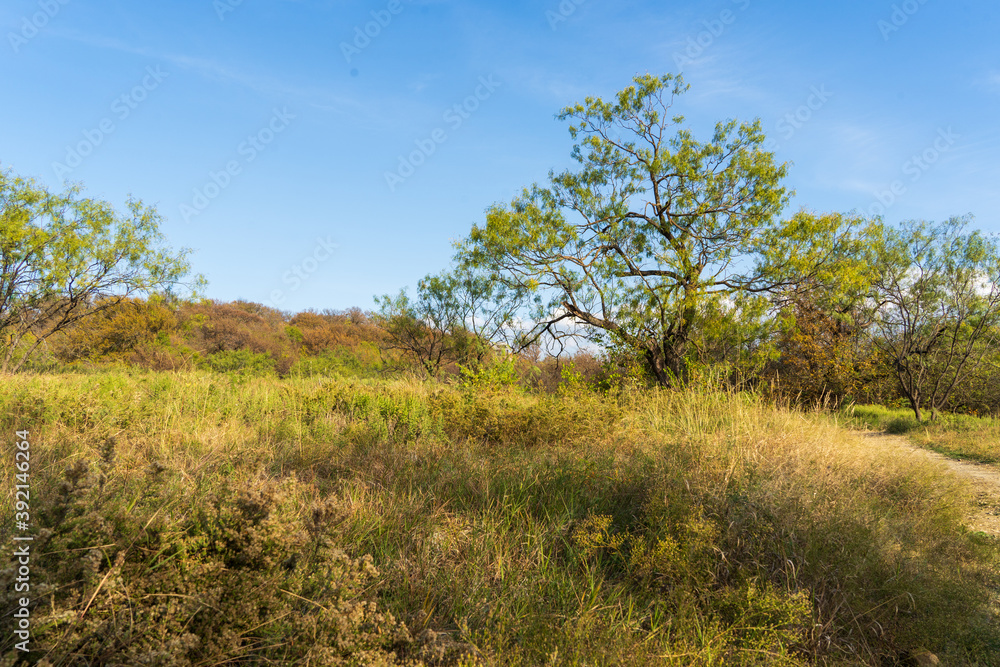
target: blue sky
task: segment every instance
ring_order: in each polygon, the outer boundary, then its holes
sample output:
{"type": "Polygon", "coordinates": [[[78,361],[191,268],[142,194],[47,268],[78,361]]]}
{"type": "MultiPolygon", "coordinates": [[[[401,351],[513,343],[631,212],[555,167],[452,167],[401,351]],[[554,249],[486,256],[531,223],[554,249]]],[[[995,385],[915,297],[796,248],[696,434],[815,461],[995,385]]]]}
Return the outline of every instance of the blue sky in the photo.
{"type": "Polygon", "coordinates": [[[158,207],[171,246],[193,248],[192,267],[209,278],[208,297],[266,302],[284,309],[373,307],[373,296],[415,286],[419,278],[447,267],[453,247],[492,203],[508,200],[523,188],[570,164],[571,138],[555,113],[589,95],[610,96],[638,73],[682,73],[692,89],[676,105],[698,137],[705,140],[717,120],[760,118],[778,159],[792,163],[785,185],[796,192],[793,210],[883,212],[888,222],[916,218],[934,220],[972,213],[979,228],[1000,233],[1000,8],[994,0],[847,0],[794,3],[779,0],[651,1],[574,0],[489,2],[427,0],[179,0],[164,3],[73,0],[7,0],[0,8],[0,165],[59,190],[66,183],[83,183],[86,194],[123,206],[129,194],[158,207]]]}

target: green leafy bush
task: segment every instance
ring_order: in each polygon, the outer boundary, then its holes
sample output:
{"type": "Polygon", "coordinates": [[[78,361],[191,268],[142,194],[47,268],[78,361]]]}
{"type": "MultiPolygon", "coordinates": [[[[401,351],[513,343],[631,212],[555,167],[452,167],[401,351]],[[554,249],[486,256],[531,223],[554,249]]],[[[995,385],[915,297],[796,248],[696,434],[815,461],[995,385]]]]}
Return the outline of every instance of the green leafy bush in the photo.
{"type": "Polygon", "coordinates": [[[493,391],[518,387],[521,379],[517,368],[517,358],[512,355],[505,355],[492,358],[477,366],[460,366],[461,386],[472,391],[493,391]]]}
{"type": "Polygon", "coordinates": [[[324,350],[314,356],[303,356],[290,368],[289,375],[293,377],[353,377],[358,378],[375,376],[381,368],[381,364],[378,359],[377,350],[369,350],[364,344],[355,349],[341,347],[336,349],[324,350]]]}
{"type": "Polygon", "coordinates": [[[436,392],[430,399],[431,411],[439,417],[443,429],[452,437],[458,439],[471,439],[486,443],[525,446],[571,442],[580,438],[601,438],[611,432],[622,413],[617,404],[590,393],[568,396],[550,396],[528,397],[515,388],[510,390],[488,392],[465,390],[461,392],[447,391],[436,392]]]}
{"type": "Polygon", "coordinates": [[[201,362],[201,367],[214,372],[246,377],[257,377],[275,374],[275,363],[272,357],[265,353],[255,353],[248,350],[240,349],[220,351],[209,355],[201,362]]]}

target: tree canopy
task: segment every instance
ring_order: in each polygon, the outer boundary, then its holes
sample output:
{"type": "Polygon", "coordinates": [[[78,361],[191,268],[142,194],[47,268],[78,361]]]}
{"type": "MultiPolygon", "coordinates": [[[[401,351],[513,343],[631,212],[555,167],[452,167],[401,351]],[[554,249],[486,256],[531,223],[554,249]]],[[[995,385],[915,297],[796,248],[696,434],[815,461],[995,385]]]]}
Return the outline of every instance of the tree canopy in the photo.
{"type": "Polygon", "coordinates": [[[462,265],[487,270],[495,281],[513,290],[532,290],[544,296],[534,315],[536,335],[560,322],[586,325],[597,335],[640,351],[657,381],[667,386],[685,380],[692,333],[706,300],[730,299],[789,287],[832,265],[832,258],[850,256],[844,249],[862,220],[840,215],[821,216],[803,211],[782,222],[780,216],[790,197],[781,183],[788,169],[764,149],[765,138],[758,121],[743,124],[731,119],[717,124],[710,141],[698,141],[672,109],[677,97],[688,89],[680,76],[639,75],[610,101],[589,97],[559,113],[576,143],[571,154],[580,168],[549,174],[549,186],[531,185],[509,204],[496,204],[487,211],[485,226],[475,226],[458,250],[462,265]]]}
{"type": "Polygon", "coordinates": [[[375,299],[380,308],[374,319],[389,337],[389,347],[418,360],[429,376],[436,377],[444,364],[451,363],[472,366],[480,364],[499,343],[506,343],[512,347],[511,337],[515,335],[516,313],[521,304],[520,294],[492,282],[487,276],[467,271],[447,271],[437,275],[428,275],[419,281],[416,298],[411,300],[404,289],[397,296],[384,295],[375,299]]]}
{"type": "MultiPolygon", "coordinates": [[[[126,213],[117,213],[109,202],[81,197],[78,187],[55,195],[31,180],[18,177],[7,171],[0,171],[0,372],[16,372],[44,340],[81,319],[114,306],[134,295],[168,292],[180,286],[189,269],[186,249],[175,253],[161,246],[160,215],[137,200],[129,200],[126,213]]],[[[204,279],[197,275],[192,284],[199,286],[204,279]]]]}
{"type": "Polygon", "coordinates": [[[934,416],[944,405],[957,385],[967,381],[1000,339],[1000,250],[995,239],[976,231],[965,233],[969,218],[956,218],[937,224],[919,221],[904,222],[899,228],[885,230],[884,237],[876,247],[880,258],[872,287],[870,301],[872,342],[891,361],[901,389],[918,419],[922,420],[922,407],[930,407],[934,416]]]}

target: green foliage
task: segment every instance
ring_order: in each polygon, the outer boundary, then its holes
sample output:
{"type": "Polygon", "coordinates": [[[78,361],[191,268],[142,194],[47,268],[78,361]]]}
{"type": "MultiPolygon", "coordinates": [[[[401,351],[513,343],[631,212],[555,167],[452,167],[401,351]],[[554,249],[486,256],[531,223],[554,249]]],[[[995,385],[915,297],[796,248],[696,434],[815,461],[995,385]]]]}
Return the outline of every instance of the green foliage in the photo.
{"type": "Polygon", "coordinates": [[[628,392],[648,388],[656,383],[642,351],[623,343],[613,343],[605,349],[603,361],[603,373],[595,388],[609,392],[618,391],[628,392]]]}
{"type": "Polygon", "coordinates": [[[675,386],[687,381],[692,346],[708,302],[786,287],[794,282],[835,271],[830,258],[848,256],[859,221],[844,215],[817,216],[803,211],[784,223],[777,219],[789,197],[781,182],[788,170],[763,148],[765,140],[759,121],[738,124],[735,120],[718,123],[709,141],[698,142],[671,109],[675,99],[687,89],[681,77],[640,75],[611,101],[588,97],[585,102],[565,108],[558,118],[568,120],[579,170],[551,174],[549,187],[531,186],[508,205],[498,204],[488,210],[485,226],[474,226],[458,252],[463,266],[487,271],[495,282],[514,290],[537,293],[534,336],[558,332],[559,323],[585,324],[599,338],[641,352],[650,373],[662,385],[675,386]]]}
{"type": "Polygon", "coordinates": [[[885,428],[886,432],[893,434],[906,434],[920,427],[920,423],[910,416],[905,417],[898,417],[893,419],[886,423],[885,428]]]}
{"type": "Polygon", "coordinates": [[[521,378],[517,366],[517,358],[512,354],[496,356],[482,365],[470,367],[460,367],[461,379],[461,386],[471,391],[495,391],[519,387],[521,378]]]}
{"type": "Polygon", "coordinates": [[[419,281],[416,298],[412,300],[403,289],[395,298],[387,295],[375,299],[380,308],[376,320],[387,336],[390,349],[401,352],[417,362],[430,377],[437,377],[445,366],[452,364],[474,367],[484,362],[493,351],[495,343],[511,336],[509,331],[520,300],[516,291],[502,289],[500,284],[483,275],[464,270],[427,276],[419,281]]]}
{"type": "Polygon", "coordinates": [[[301,330],[297,326],[289,325],[285,327],[285,332],[289,339],[296,343],[304,343],[304,335],[301,330]]]}
{"type": "MultiPolygon", "coordinates": [[[[219,363],[224,365],[233,359],[235,363],[248,362],[260,355],[269,355],[274,370],[281,375],[287,374],[298,358],[298,343],[292,339],[283,313],[260,304],[238,301],[224,303],[207,300],[197,304],[187,304],[180,308],[178,314],[183,341],[201,355],[212,356],[223,352],[219,363]]],[[[253,370],[264,362],[255,361],[250,364],[253,370]]]]}
{"type": "Polygon", "coordinates": [[[969,218],[954,218],[939,224],[911,221],[885,231],[877,252],[878,269],[872,292],[872,342],[889,360],[917,420],[921,421],[923,408],[931,408],[933,418],[945,407],[956,388],[966,383],[985,359],[995,352],[1000,336],[1000,253],[996,239],[976,231],[964,233],[969,218]]]}
{"type": "Polygon", "coordinates": [[[289,374],[293,377],[341,377],[370,378],[378,375],[383,366],[376,347],[371,343],[363,343],[353,349],[349,348],[328,349],[314,356],[303,356],[291,367],[289,374]]]}
{"type": "Polygon", "coordinates": [[[519,364],[522,369],[527,367],[527,373],[521,372],[524,377],[523,384],[527,387],[550,394],[558,394],[582,392],[592,390],[607,390],[608,386],[607,380],[609,373],[606,366],[606,360],[595,356],[587,351],[577,351],[576,354],[544,357],[530,364],[528,357],[523,357],[519,364]]]}
{"type": "Polygon", "coordinates": [[[507,444],[523,447],[535,447],[605,436],[613,430],[621,414],[619,407],[592,394],[563,398],[558,396],[530,397],[516,389],[504,390],[495,385],[487,385],[491,391],[482,391],[475,386],[458,394],[446,391],[437,392],[429,399],[432,411],[446,434],[459,441],[470,440],[476,442],[501,446],[507,444]]]}
{"type": "Polygon", "coordinates": [[[691,380],[696,384],[705,382],[708,378],[721,378],[724,384],[740,387],[753,385],[764,373],[767,366],[777,355],[774,338],[775,321],[768,313],[772,306],[765,297],[757,295],[741,295],[734,299],[722,299],[717,296],[706,299],[699,308],[692,333],[692,348],[687,361],[691,380]]]}
{"type": "Polygon", "coordinates": [[[845,308],[846,312],[831,312],[824,306],[825,294],[807,294],[795,296],[784,313],[785,318],[776,346],[781,359],[769,369],[776,373],[780,393],[801,405],[830,407],[835,409],[861,392],[866,384],[870,386],[879,373],[882,358],[868,346],[864,345],[864,339],[851,307],[845,308]]]}
{"type": "Polygon", "coordinates": [[[263,353],[256,353],[243,349],[219,351],[209,355],[201,361],[200,366],[205,369],[213,372],[230,374],[241,377],[257,377],[274,374],[275,370],[274,360],[268,355],[263,353]]]}
{"type": "MultiPolygon", "coordinates": [[[[117,213],[107,201],[81,198],[76,187],[61,195],[52,194],[33,181],[14,176],[8,171],[0,171],[0,281],[0,371],[17,371],[45,339],[79,321],[114,306],[133,295],[175,289],[189,270],[185,249],[175,254],[161,247],[160,214],[138,201],[129,200],[126,213],[117,213]]],[[[205,280],[198,275],[194,282],[199,287],[205,280]]]]}
{"type": "Polygon", "coordinates": [[[320,312],[309,310],[296,314],[288,322],[302,333],[303,355],[320,355],[329,351],[349,351],[363,363],[378,359],[378,349],[384,339],[384,334],[364,312],[357,308],[346,311],[335,311],[327,310],[320,312]]]}
{"type": "MultiPolygon", "coordinates": [[[[391,648],[412,641],[405,626],[379,610],[368,591],[380,575],[369,556],[353,557],[345,553],[343,536],[335,529],[347,509],[340,498],[314,499],[311,488],[294,482],[264,482],[239,492],[221,487],[203,495],[179,485],[175,472],[155,463],[143,471],[126,471],[114,462],[114,448],[110,444],[95,467],[80,460],[65,470],[65,482],[41,495],[33,508],[38,528],[32,563],[33,598],[31,661],[46,657],[49,664],[84,661],[94,665],[190,665],[240,661],[248,664],[309,663],[336,665],[399,664],[391,648]],[[188,511],[164,511],[180,505],[188,511]]],[[[9,609],[15,606],[10,570],[3,571],[2,605],[9,609]]]]}
{"type": "Polygon", "coordinates": [[[367,443],[391,442],[398,443],[412,442],[423,436],[440,432],[439,421],[434,418],[433,412],[428,404],[411,394],[391,392],[375,387],[368,388],[351,385],[329,385],[325,392],[324,402],[329,403],[333,409],[347,418],[351,424],[347,430],[348,438],[367,443]]]}
{"type": "MultiPolygon", "coordinates": [[[[39,558],[31,574],[43,588],[32,609],[38,645],[57,664],[83,660],[90,664],[394,664],[659,664],[674,655],[682,665],[894,664],[904,651],[926,646],[950,665],[987,664],[1000,648],[993,600],[1000,545],[987,535],[970,536],[962,529],[963,489],[931,467],[834,426],[832,420],[768,407],[751,395],[688,390],[602,394],[580,389],[545,396],[502,390],[488,392],[424,383],[262,378],[238,382],[214,373],[17,376],[0,385],[0,431],[32,428],[32,499],[37,495],[39,558]]],[[[13,489],[13,449],[0,449],[0,482],[13,489]]],[[[11,569],[0,570],[1,604],[9,605],[11,569]]],[[[12,659],[12,636],[0,637],[0,655],[12,659]]],[[[0,526],[8,535],[13,515],[9,497],[0,526]]],[[[0,556],[8,560],[12,541],[4,539],[0,556]]]]}
{"type": "Polygon", "coordinates": [[[156,344],[163,346],[169,342],[169,336],[177,327],[176,317],[172,308],[160,299],[152,298],[148,300],[130,299],[104,307],[98,302],[95,313],[66,330],[63,335],[54,338],[52,346],[55,356],[66,363],[81,360],[96,361],[119,361],[130,360],[138,349],[156,344]]]}
{"type": "MultiPolygon", "coordinates": [[[[724,626],[735,641],[750,650],[777,658],[794,647],[803,645],[812,621],[812,606],[805,592],[787,593],[767,583],[750,582],[742,587],[712,588],[718,551],[722,545],[718,527],[693,513],[669,535],[653,537],[628,530],[619,532],[614,529],[612,516],[591,514],[575,528],[570,539],[576,558],[585,563],[615,570],[634,587],[656,590],[668,599],[682,590],[680,597],[696,590],[702,604],[714,606],[724,626]]],[[[684,600],[678,599],[671,602],[678,607],[684,607],[684,600]]]]}
{"type": "Polygon", "coordinates": [[[558,395],[564,397],[579,396],[589,389],[585,378],[582,372],[577,369],[575,364],[572,361],[562,366],[560,370],[560,382],[557,389],[558,395]]]}

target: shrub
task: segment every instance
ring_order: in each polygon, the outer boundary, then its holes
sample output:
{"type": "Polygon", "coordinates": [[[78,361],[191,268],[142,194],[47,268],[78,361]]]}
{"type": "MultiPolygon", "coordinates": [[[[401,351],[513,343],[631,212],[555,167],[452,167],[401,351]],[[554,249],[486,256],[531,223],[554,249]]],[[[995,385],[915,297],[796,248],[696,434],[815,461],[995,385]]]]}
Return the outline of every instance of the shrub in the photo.
{"type": "Polygon", "coordinates": [[[494,391],[519,387],[521,378],[518,372],[517,359],[514,355],[505,355],[492,358],[481,364],[467,367],[460,366],[461,384],[465,389],[472,391],[494,391]]]}
{"type": "Polygon", "coordinates": [[[355,348],[341,348],[325,350],[314,356],[303,356],[289,369],[289,375],[296,377],[371,377],[377,375],[382,366],[378,350],[372,343],[361,343],[355,348]]]}
{"type": "Polygon", "coordinates": [[[381,344],[384,339],[384,333],[369,318],[364,312],[357,308],[346,311],[330,311],[317,312],[309,310],[297,314],[288,322],[300,331],[305,353],[309,355],[318,355],[330,350],[346,349],[356,351],[361,347],[381,344]]]}
{"type": "Polygon", "coordinates": [[[273,361],[273,369],[281,375],[285,375],[297,359],[296,345],[290,337],[281,312],[258,304],[238,301],[227,303],[206,301],[202,303],[183,307],[179,312],[180,327],[183,333],[183,343],[204,355],[212,355],[216,353],[241,351],[269,355],[273,361]]]}
{"type": "Polygon", "coordinates": [[[52,351],[61,362],[116,360],[126,360],[136,349],[154,342],[160,337],[166,337],[176,329],[177,323],[173,310],[160,300],[129,299],[99,311],[69,327],[64,334],[53,341],[52,351]]]}
{"type": "Polygon", "coordinates": [[[345,434],[350,438],[374,444],[387,441],[397,443],[413,442],[422,436],[437,433],[439,429],[426,402],[412,393],[391,391],[380,388],[366,388],[354,386],[330,385],[319,400],[322,404],[329,405],[349,421],[345,434]]]}
{"type": "Polygon", "coordinates": [[[578,439],[599,439],[607,436],[615,427],[622,414],[618,406],[595,395],[587,394],[564,397],[548,396],[534,397],[524,396],[517,387],[505,391],[497,390],[495,385],[485,385],[494,387],[494,391],[486,392],[474,387],[459,393],[452,391],[438,391],[430,397],[431,411],[439,420],[446,433],[457,441],[469,439],[488,444],[532,447],[545,444],[570,443],[578,439]]]}
{"type": "Polygon", "coordinates": [[[272,357],[263,353],[254,353],[248,350],[240,349],[221,351],[211,354],[201,362],[201,367],[215,372],[231,374],[244,377],[256,377],[273,374],[275,370],[275,363],[272,357]]]}
{"type": "MultiPolygon", "coordinates": [[[[206,495],[182,483],[156,463],[143,471],[126,471],[114,463],[113,449],[107,447],[96,466],[81,459],[65,470],[65,481],[33,507],[39,530],[31,552],[41,556],[32,562],[33,607],[31,660],[48,659],[47,664],[133,665],[263,664],[400,665],[395,652],[413,643],[406,626],[379,610],[371,592],[380,575],[369,556],[348,555],[335,528],[350,510],[336,496],[318,500],[312,487],[292,481],[259,481],[239,492],[222,486],[206,495]]],[[[12,568],[0,575],[0,606],[15,608],[12,568]]],[[[10,562],[10,545],[3,544],[4,562],[10,562]]]]}
{"type": "Polygon", "coordinates": [[[588,352],[580,351],[568,357],[545,357],[535,364],[539,371],[533,385],[545,392],[552,393],[558,391],[559,387],[571,382],[580,386],[595,387],[606,378],[607,374],[601,361],[588,352]]]}

